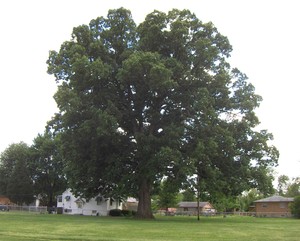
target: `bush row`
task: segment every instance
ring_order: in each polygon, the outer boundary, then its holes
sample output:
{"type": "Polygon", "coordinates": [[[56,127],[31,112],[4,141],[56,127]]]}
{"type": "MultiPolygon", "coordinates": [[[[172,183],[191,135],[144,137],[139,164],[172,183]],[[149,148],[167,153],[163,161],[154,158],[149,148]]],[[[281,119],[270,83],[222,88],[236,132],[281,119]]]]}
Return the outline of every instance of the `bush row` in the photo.
{"type": "Polygon", "coordinates": [[[127,210],[113,209],[109,211],[109,215],[112,216],[116,217],[119,216],[126,216],[126,217],[130,216],[134,216],[136,213],[135,211],[127,210]]]}

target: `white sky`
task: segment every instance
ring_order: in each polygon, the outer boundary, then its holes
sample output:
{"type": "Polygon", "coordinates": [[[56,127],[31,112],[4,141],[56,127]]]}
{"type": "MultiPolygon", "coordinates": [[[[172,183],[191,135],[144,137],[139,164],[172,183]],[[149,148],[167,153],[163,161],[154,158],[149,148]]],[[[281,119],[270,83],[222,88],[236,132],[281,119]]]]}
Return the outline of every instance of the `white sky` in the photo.
{"type": "Polygon", "coordinates": [[[139,0],[115,1],[87,0],[83,1],[75,0],[2,0],[0,4],[0,107],[1,111],[0,126],[0,152],[4,151],[10,144],[24,141],[30,145],[38,133],[42,133],[47,122],[57,110],[55,102],[52,97],[56,89],[54,78],[46,73],[46,61],[48,57],[49,50],[59,50],[60,45],[71,38],[72,28],[82,24],[88,24],[90,20],[100,16],[106,16],[109,9],[114,9],[122,6],[130,10],[136,23],[143,21],[144,17],[155,9],[167,12],[173,8],[188,9],[195,13],[199,19],[205,22],[212,21],[220,33],[228,37],[233,49],[230,61],[233,67],[237,67],[249,77],[249,81],[254,84],[257,93],[261,95],[264,99],[257,113],[261,122],[261,128],[267,129],[274,134],[274,144],[280,151],[279,167],[275,169],[280,174],[285,174],[291,177],[300,176],[300,148],[298,139],[300,135],[300,119],[299,108],[300,98],[298,94],[300,85],[299,79],[300,33],[300,16],[299,11],[300,1],[294,0],[175,0],[157,0],[145,1],[139,0]]]}

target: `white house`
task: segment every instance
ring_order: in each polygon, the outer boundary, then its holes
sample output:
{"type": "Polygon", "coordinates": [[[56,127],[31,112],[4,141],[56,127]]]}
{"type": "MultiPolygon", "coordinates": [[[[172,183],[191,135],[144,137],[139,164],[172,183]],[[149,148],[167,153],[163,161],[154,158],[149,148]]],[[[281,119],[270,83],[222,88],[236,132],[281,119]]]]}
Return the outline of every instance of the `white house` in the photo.
{"type": "Polygon", "coordinates": [[[111,198],[106,198],[100,195],[97,196],[88,200],[79,197],[75,197],[72,193],[70,189],[67,189],[62,195],[57,196],[57,207],[58,213],[67,214],[87,215],[104,216],[108,216],[110,209],[122,209],[122,204],[119,200],[115,200],[111,198]]]}

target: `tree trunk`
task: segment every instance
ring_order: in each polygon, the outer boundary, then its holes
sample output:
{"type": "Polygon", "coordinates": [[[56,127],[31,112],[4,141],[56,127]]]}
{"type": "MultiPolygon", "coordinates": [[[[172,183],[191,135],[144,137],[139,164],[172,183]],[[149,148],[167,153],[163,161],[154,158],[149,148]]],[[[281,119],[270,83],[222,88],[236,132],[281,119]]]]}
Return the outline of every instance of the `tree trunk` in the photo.
{"type": "Polygon", "coordinates": [[[55,206],[55,204],[53,200],[53,192],[51,191],[50,190],[48,202],[48,206],[51,207],[55,206]]]}
{"type": "Polygon", "coordinates": [[[151,194],[150,196],[151,185],[146,179],[142,179],[139,186],[139,201],[138,205],[137,216],[135,217],[142,219],[153,219],[154,217],[151,210],[151,194]]]}

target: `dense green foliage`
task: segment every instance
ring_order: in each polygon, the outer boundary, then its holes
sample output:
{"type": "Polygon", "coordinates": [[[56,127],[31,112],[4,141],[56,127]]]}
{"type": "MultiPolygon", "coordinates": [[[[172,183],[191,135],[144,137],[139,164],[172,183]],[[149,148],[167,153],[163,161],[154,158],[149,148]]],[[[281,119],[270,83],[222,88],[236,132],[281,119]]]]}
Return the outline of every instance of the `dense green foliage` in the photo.
{"type": "Polygon", "coordinates": [[[0,239],[7,241],[17,241],[24,240],[28,241],[45,240],[66,240],[70,241],[81,240],[90,241],[95,240],[99,241],[103,240],[108,241],[118,240],[127,241],[187,241],[200,241],[198,240],[213,241],[227,240],[234,241],[295,241],[299,241],[299,220],[295,219],[277,218],[261,218],[230,216],[226,218],[220,217],[203,217],[199,223],[195,217],[158,217],[152,221],[141,221],[134,218],[104,217],[77,216],[69,215],[42,215],[18,214],[10,212],[0,212],[0,239]]]}
{"type": "Polygon", "coordinates": [[[11,144],[0,156],[0,195],[5,195],[9,197],[12,202],[20,205],[31,203],[36,197],[41,201],[39,205],[56,206],[56,195],[60,194],[66,189],[66,182],[63,163],[59,151],[57,144],[58,143],[52,135],[51,133],[46,132],[42,135],[38,135],[33,141],[33,145],[29,146],[23,142],[15,144],[11,144]]]}
{"type": "Polygon", "coordinates": [[[106,195],[129,195],[139,198],[138,217],[151,218],[151,196],[162,179],[167,178],[177,188],[190,177],[198,176],[197,182],[191,183],[202,197],[213,201],[230,196],[236,196],[245,190],[254,187],[267,194],[272,188],[272,178],[269,174],[269,167],[277,163],[278,151],[267,143],[273,138],[271,134],[264,130],[258,132],[254,128],[260,123],[254,112],[262,98],[254,93],[254,86],[247,82],[247,77],[237,69],[231,68],[227,60],[232,49],[227,38],[219,33],[212,23],[203,23],[193,14],[187,10],[180,11],[175,9],[167,13],[155,11],[146,16],[145,21],[138,26],[133,21],[130,11],[122,8],[115,10],[110,10],[107,16],[91,20],[89,25],[74,27],[71,40],[63,43],[59,51],[51,51],[48,60],[48,73],[55,76],[58,88],[54,97],[60,110],[48,124],[59,138],[69,184],[76,195],[91,197],[99,193],[106,195]]]}
{"type": "Polygon", "coordinates": [[[293,197],[300,196],[300,177],[296,178],[293,178],[291,183],[288,185],[286,194],[284,194],[288,197],[293,197]]]}
{"type": "Polygon", "coordinates": [[[286,193],[289,181],[289,177],[286,175],[280,175],[277,180],[278,184],[277,186],[277,190],[278,194],[282,196],[286,194],[284,193],[286,193]]]}
{"type": "Polygon", "coordinates": [[[278,194],[283,196],[290,197],[295,197],[300,195],[300,177],[292,178],[291,180],[288,176],[284,175],[282,175],[278,177],[278,185],[277,190],[278,194]]]}
{"type": "Polygon", "coordinates": [[[256,189],[252,189],[248,191],[239,196],[237,202],[238,200],[239,207],[238,207],[240,211],[245,212],[254,211],[249,209],[252,207],[250,206],[254,207],[254,201],[264,198],[264,195],[261,193],[256,189]]]}
{"type": "Polygon", "coordinates": [[[300,218],[300,196],[296,196],[295,198],[294,196],[294,202],[292,203],[290,209],[291,207],[291,212],[295,217],[300,218]]]}
{"type": "Polygon", "coordinates": [[[185,189],[182,193],[182,201],[196,201],[196,196],[193,190],[190,189],[192,188],[189,188],[185,189]]]}
{"type": "Polygon", "coordinates": [[[182,200],[180,200],[180,196],[177,190],[176,186],[175,186],[167,180],[163,180],[158,190],[158,194],[154,196],[152,196],[152,210],[155,206],[155,209],[163,209],[167,211],[168,211],[168,208],[172,208],[177,207],[178,203],[182,200]]]}
{"type": "Polygon", "coordinates": [[[0,162],[0,194],[5,195],[14,203],[22,205],[31,203],[34,199],[33,181],[30,176],[29,168],[30,154],[30,148],[26,143],[21,142],[16,144],[11,144],[5,151],[1,153],[0,162]]]}
{"type": "Polygon", "coordinates": [[[33,141],[33,145],[31,147],[31,153],[30,164],[31,176],[34,182],[34,191],[36,195],[41,200],[41,205],[45,205],[51,207],[56,205],[56,196],[61,194],[66,188],[66,181],[64,171],[63,161],[61,156],[59,152],[58,141],[54,138],[50,132],[46,132],[42,135],[39,134],[33,141]]]}

